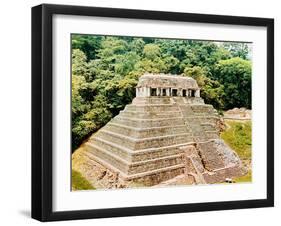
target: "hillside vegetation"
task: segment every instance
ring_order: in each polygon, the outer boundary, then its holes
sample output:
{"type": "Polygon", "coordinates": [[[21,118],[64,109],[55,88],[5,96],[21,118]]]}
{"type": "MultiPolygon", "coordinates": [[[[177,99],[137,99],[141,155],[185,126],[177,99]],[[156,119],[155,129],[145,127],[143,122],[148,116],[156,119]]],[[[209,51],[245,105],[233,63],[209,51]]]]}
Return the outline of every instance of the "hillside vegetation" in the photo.
{"type": "Polygon", "coordinates": [[[104,125],[122,109],[127,104],[131,102],[135,95],[135,87],[140,76],[145,73],[168,73],[186,76],[190,76],[196,79],[201,89],[201,95],[204,99],[206,103],[211,104],[218,110],[226,110],[235,107],[242,107],[251,108],[251,74],[250,45],[241,43],[222,43],[205,41],[185,40],[178,40],[151,38],[116,37],[108,36],[80,35],[72,35],[72,149],[75,150],[82,142],[86,138],[92,133],[96,131],[104,125]]]}

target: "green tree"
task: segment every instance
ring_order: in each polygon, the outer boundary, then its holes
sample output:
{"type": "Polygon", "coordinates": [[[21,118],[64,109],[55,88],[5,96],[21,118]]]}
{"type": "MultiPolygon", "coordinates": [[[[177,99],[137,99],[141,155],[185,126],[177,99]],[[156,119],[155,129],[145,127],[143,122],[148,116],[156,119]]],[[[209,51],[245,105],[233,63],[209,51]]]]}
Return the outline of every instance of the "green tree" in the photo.
{"type": "Polygon", "coordinates": [[[89,73],[87,62],[86,60],[87,60],[86,56],[83,51],[82,51],[79,49],[73,49],[72,56],[72,74],[77,75],[84,76],[85,78],[88,77],[89,73]]]}
{"type": "Polygon", "coordinates": [[[145,43],[142,38],[135,38],[131,41],[130,46],[131,51],[132,51],[139,55],[140,56],[141,56],[145,45],[145,43]]]}
{"type": "Polygon", "coordinates": [[[200,92],[201,96],[205,101],[207,104],[211,104],[217,109],[222,109],[224,106],[224,101],[225,95],[224,90],[224,86],[222,85],[217,81],[211,79],[206,76],[206,72],[201,67],[197,66],[193,67],[189,67],[185,68],[184,73],[184,75],[194,78],[197,82],[199,87],[201,88],[200,92]]]}
{"type": "Polygon", "coordinates": [[[161,56],[161,50],[159,46],[155,44],[147,44],[144,46],[143,53],[144,57],[149,60],[153,61],[156,57],[157,58],[161,56]]]}
{"type": "Polygon", "coordinates": [[[215,76],[220,83],[224,85],[225,99],[225,109],[228,109],[236,107],[244,107],[251,108],[251,62],[237,57],[226,60],[219,61],[216,65],[215,72],[215,76]]]}
{"type": "Polygon", "coordinates": [[[179,40],[152,38],[142,38],[84,35],[73,34],[72,37],[72,137],[73,151],[88,136],[104,125],[130,102],[131,102],[135,95],[135,87],[141,75],[145,73],[162,73],[181,74],[192,77],[196,79],[201,89],[201,95],[204,99],[206,103],[212,104],[216,109],[226,109],[234,107],[251,107],[251,66],[249,61],[242,59],[249,59],[251,49],[248,44],[242,43],[223,43],[206,41],[190,40],[179,40]]]}
{"type": "Polygon", "coordinates": [[[100,49],[101,44],[101,40],[104,38],[102,36],[84,35],[73,34],[72,37],[72,48],[75,49],[79,49],[84,52],[87,58],[87,62],[88,61],[92,59],[95,59],[97,54],[97,50],[100,49]]]}
{"type": "Polygon", "coordinates": [[[116,59],[116,61],[115,65],[114,70],[117,74],[119,74],[123,76],[127,75],[128,73],[134,70],[135,66],[136,63],[140,60],[140,56],[138,55],[134,52],[128,52],[128,53],[121,55],[119,55],[116,59]]]}
{"type": "Polygon", "coordinates": [[[249,60],[251,57],[249,53],[250,53],[249,45],[246,43],[242,43],[228,42],[224,42],[222,46],[230,53],[232,57],[239,57],[246,60],[249,60]]]}
{"type": "Polygon", "coordinates": [[[73,151],[81,143],[83,139],[109,121],[112,115],[109,110],[109,106],[105,97],[97,94],[98,92],[97,87],[94,82],[87,81],[87,78],[89,78],[89,67],[86,61],[86,57],[84,53],[80,50],[75,49],[72,53],[72,145],[73,151]]]}

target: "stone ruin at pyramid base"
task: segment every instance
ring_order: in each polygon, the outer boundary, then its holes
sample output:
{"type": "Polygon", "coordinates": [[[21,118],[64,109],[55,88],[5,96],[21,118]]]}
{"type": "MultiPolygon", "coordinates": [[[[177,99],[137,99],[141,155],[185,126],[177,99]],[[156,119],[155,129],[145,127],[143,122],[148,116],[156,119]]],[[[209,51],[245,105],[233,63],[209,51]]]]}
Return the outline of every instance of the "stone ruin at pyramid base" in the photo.
{"type": "Polygon", "coordinates": [[[73,154],[73,159],[78,158],[80,162],[74,166],[78,171],[97,188],[115,188],[174,185],[185,184],[210,184],[223,182],[228,178],[234,178],[246,174],[238,155],[219,138],[219,127],[220,119],[217,112],[211,105],[205,104],[200,95],[199,89],[195,80],[187,77],[148,74],[141,77],[136,90],[137,95],[131,103],[115,117],[97,132],[93,134],[85,144],[85,149],[73,154]]]}

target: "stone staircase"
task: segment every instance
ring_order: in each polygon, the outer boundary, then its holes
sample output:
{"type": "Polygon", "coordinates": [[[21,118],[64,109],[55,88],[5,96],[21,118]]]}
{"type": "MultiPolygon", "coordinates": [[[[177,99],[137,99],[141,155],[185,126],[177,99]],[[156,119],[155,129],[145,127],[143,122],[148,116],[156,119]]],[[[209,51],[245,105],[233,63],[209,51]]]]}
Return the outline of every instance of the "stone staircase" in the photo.
{"type": "MultiPolygon", "coordinates": [[[[97,132],[91,136],[86,144],[88,156],[116,173],[126,184],[135,183],[147,186],[152,186],[171,179],[188,171],[191,173],[197,183],[205,183],[202,168],[203,164],[198,156],[184,157],[185,150],[194,149],[198,142],[205,142],[211,139],[215,139],[219,137],[218,132],[215,127],[218,117],[216,112],[211,105],[205,105],[196,97],[193,103],[190,98],[158,97],[136,97],[131,104],[126,106],[123,110],[106,125],[97,132]],[[185,163],[189,160],[189,164],[185,163]]],[[[213,158],[211,153],[206,151],[201,153],[211,164],[213,158]]],[[[204,144],[199,144],[200,149],[205,150],[204,144]]]]}

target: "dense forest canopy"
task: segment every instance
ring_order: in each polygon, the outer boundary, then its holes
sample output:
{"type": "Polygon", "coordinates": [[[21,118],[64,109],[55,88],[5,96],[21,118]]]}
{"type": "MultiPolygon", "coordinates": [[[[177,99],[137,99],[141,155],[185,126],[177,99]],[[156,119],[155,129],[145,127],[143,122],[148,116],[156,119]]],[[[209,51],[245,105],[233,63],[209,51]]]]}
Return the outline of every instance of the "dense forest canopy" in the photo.
{"type": "Polygon", "coordinates": [[[218,110],[225,110],[237,107],[242,107],[251,108],[251,53],[250,44],[242,43],[201,41],[193,40],[180,40],[149,38],[118,37],[108,36],[79,35],[72,35],[72,147],[74,151],[89,134],[96,131],[105,124],[122,109],[127,104],[131,102],[135,95],[135,88],[139,77],[146,72],[153,73],[169,73],[192,77],[196,79],[201,89],[201,95],[204,99],[206,103],[211,104],[218,110]]]}

